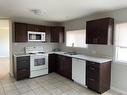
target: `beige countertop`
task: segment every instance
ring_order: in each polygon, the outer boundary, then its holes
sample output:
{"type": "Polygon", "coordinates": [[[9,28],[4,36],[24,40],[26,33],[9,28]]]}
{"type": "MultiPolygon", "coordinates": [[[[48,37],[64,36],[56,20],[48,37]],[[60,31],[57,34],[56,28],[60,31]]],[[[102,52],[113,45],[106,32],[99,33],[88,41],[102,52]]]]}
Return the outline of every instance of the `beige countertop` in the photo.
{"type": "Polygon", "coordinates": [[[110,61],[112,61],[112,59],[108,58],[103,58],[90,56],[85,55],[81,54],[72,55],[68,54],[65,53],[67,52],[51,52],[48,54],[52,54],[52,53],[66,56],[74,58],[77,58],[83,60],[91,61],[99,63],[104,63],[110,61]]]}
{"type": "MultiPolygon", "coordinates": [[[[104,63],[110,61],[112,61],[112,59],[108,58],[103,58],[90,56],[85,55],[81,54],[72,55],[68,54],[65,52],[47,52],[47,54],[56,54],[70,57],[75,58],[77,58],[83,60],[91,61],[99,63],[104,63]]],[[[21,53],[17,53],[13,55],[17,57],[24,56],[30,56],[30,54],[21,53]]]]}

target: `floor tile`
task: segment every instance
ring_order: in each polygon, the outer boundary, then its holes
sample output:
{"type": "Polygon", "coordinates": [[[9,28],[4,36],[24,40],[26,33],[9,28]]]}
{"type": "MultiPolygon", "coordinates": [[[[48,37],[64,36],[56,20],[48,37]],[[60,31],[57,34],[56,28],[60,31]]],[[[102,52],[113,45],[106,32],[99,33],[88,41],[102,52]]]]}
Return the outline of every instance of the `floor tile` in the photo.
{"type": "Polygon", "coordinates": [[[120,93],[115,92],[111,90],[110,90],[102,94],[99,94],[78,84],[59,75],[55,73],[51,73],[51,74],[35,78],[22,80],[21,81],[17,81],[13,78],[9,76],[4,79],[0,80],[0,95],[123,95],[120,93]]]}
{"type": "Polygon", "coordinates": [[[30,87],[26,86],[27,87],[19,88],[18,87],[18,91],[22,94],[28,92],[32,90],[30,87]]]}
{"type": "Polygon", "coordinates": [[[32,91],[28,91],[30,92],[27,92],[23,94],[20,95],[37,95],[32,91]]]}
{"type": "Polygon", "coordinates": [[[7,91],[16,90],[17,89],[15,85],[13,83],[11,84],[7,84],[3,86],[4,90],[7,91]]]}
{"type": "Polygon", "coordinates": [[[4,89],[1,87],[0,90],[0,95],[5,95],[4,89]]]}
{"type": "Polygon", "coordinates": [[[5,90],[6,95],[21,95],[17,89],[14,90],[6,91],[5,90]]]}
{"type": "Polygon", "coordinates": [[[51,93],[49,93],[49,91],[44,88],[40,87],[42,88],[37,88],[32,90],[34,91],[36,95],[51,95],[51,93]]]}

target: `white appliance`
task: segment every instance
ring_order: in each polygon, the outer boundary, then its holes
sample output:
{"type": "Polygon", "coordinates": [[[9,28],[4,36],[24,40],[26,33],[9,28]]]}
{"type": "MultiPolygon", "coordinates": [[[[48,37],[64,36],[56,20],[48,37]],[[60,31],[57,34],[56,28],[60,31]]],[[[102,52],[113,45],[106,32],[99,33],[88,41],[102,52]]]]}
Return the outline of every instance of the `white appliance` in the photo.
{"type": "Polygon", "coordinates": [[[72,59],[72,79],[77,83],[81,84],[82,86],[86,86],[86,61],[84,60],[73,58],[72,59]]]}
{"type": "Polygon", "coordinates": [[[27,47],[25,48],[26,52],[26,54],[29,54],[30,56],[30,78],[31,78],[43,75],[48,74],[48,54],[43,51],[43,47],[39,46],[35,46],[37,47],[27,47]]]}
{"type": "Polygon", "coordinates": [[[45,41],[45,34],[46,36],[45,32],[40,32],[28,31],[28,41],[45,41]]]}

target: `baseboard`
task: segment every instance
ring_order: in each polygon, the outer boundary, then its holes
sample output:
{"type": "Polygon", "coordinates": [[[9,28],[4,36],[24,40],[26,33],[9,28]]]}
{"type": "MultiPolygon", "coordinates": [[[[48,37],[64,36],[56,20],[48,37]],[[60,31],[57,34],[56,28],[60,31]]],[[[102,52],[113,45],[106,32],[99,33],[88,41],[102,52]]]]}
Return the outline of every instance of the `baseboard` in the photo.
{"type": "Polygon", "coordinates": [[[9,75],[12,77],[14,77],[13,73],[9,72],[9,75]]]}
{"type": "Polygon", "coordinates": [[[127,92],[117,88],[113,87],[111,87],[112,90],[116,92],[121,93],[127,95],[127,92]]]}

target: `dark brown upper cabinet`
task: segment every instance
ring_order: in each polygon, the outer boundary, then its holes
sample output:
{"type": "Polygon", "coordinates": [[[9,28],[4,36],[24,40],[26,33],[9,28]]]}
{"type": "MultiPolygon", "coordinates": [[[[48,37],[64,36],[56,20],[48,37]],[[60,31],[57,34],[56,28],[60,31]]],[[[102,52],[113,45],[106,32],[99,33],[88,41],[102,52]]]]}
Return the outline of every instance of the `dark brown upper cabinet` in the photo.
{"type": "Polygon", "coordinates": [[[16,23],[14,23],[15,31],[15,42],[27,42],[27,24],[23,23],[14,22],[16,23]]]}
{"type": "Polygon", "coordinates": [[[15,40],[13,41],[18,42],[27,42],[28,40],[27,35],[28,31],[39,32],[45,32],[46,34],[46,41],[44,42],[52,42],[63,43],[64,41],[64,27],[62,26],[47,26],[41,25],[29,24],[16,22],[13,24],[15,25],[14,30],[15,28],[15,34],[14,32],[15,36],[15,40]]]}
{"type": "Polygon", "coordinates": [[[56,42],[63,43],[64,41],[64,27],[60,26],[51,26],[50,29],[51,30],[50,33],[50,42],[56,42]]]}
{"type": "Polygon", "coordinates": [[[102,45],[100,44],[105,45],[109,45],[113,44],[113,39],[114,25],[114,19],[112,18],[106,17],[108,18],[96,19],[98,20],[87,21],[86,26],[86,44],[99,44],[102,45]]]}
{"type": "Polygon", "coordinates": [[[27,24],[27,31],[40,32],[45,32],[45,26],[32,24],[27,24]]]}
{"type": "Polygon", "coordinates": [[[38,30],[37,27],[37,25],[31,24],[27,24],[27,31],[33,31],[33,32],[38,30]]]}

